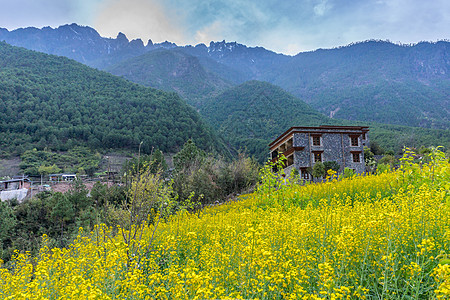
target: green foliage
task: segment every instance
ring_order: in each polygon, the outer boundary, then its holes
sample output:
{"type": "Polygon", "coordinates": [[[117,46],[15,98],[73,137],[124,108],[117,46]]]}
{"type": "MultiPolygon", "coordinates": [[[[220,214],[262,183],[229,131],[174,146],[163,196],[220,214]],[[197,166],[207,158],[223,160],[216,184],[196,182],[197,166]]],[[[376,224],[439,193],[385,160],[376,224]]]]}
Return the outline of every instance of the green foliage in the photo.
{"type": "Polygon", "coordinates": [[[11,206],[6,202],[0,201],[0,247],[6,238],[7,239],[10,235],[10,232],[12,228],[14,228],[16,224],[16,218],[13,212],[13,210],[11,206]]]}
{"type": "Polygon", "coordinates": [[[348,121],[329,118],[315,110],[301,100],[291,95],[280,88],[265,82],[249,81],[226,91],[201,107],[200,112],[218,132],[222,134],[226,140],[236,148],[244,150],[249,154],[257,158],[259,162],[264,162],[267,158],[267,151],[268,145],[275,138],[292,126],[316,126],[325,124],[332,125],[361,125],[370,127],[369,135],[373,149],[378,154],[385,152],[382,148],[398,152],[405,144],[415,148],[424,145],[443,144],[446,148],[450,147],[450,131],[434,129],[418,128],[396,125],[391,125],[354,121],[348,121]]]}
{"type": "Polygon", "coordinates": [[[326,171],[324,163],[320,162],[316,162],[313,167],[312,170],[312,176],[316,178],[324,177],[326,175],[326,171]]]}
{"type": "Polygon", "coordinates": [[[76,173],[81,169],[91,176],[97,168],[98,169],[101,158],[100,154],[92,152],[89,148],[83,147],[74,147],[74,148],[65,153],[61,153],[34,149],[25,151],[21,156],[20,168],[24,171],[25,174],[32,175],[36,175],[40,174],[47,175],[53,173],[58,173],[62,170],[66,172],[76,173]]]}
{"type": "Polygon", "coordinates": [[[385,150],[375,141],[371,141],[370,144],[370,151],[375,155],[381,155],[385,153],[385,150]]]}
{"type": "Polygon", "coordinates": [[[284,180],[285,176],[284,169],[284,164],[286,160],[285,156],[281,154],[276,161],[269,161],[261,168],[259,173],[260,181],[257,187],[257,192],[261,194],[266,194],[271,195],[273,191],[277,190],[281,188],[285,182],[284,180]]]}
{"type": "Polygon", "coordinates": [[[144,140],[142,152],[148,154],[156,146],[163,151],[176,151],[190,137],[194,138],[204,150],[224,151],[224,146],[202,120],[197,112],[186,104],[178,95],[144,87],[106,73],[88,67],[66,58],[48,55],[12,46],[2,42],[0,46],[0,139],[0,149],[11,154],[21,154],[30,149],[66,151],[78,145],[87,146],[92,149],[136,149],[140,142],[144,140]]]}
{"type": "MultiPolygon", "coordinates": [[[[106,69],[113,74],[125,77],[131,81],[155,88],[172,92],[176,92],[190,104],[197,106],[232,86],[227,80],[223,79],[209,71],[203,66],[199,58],[193,56],[186,53],[180,49],[158,49],[136,57],[131,58],[106,69]]],[[[212,60],[208,60],[209,64],[220,65],[212,60]]]]}
{"type": "Polygon", "coordinates": [[[192,164],[199,163],[206,157],[206,153],[197,147],[193,140],[189,139],[183,146],[183,148],[173,157],[174,165],[176,170],[181,170],[187,168],[189,168],[192,164]]]}
{"type": "Polygon", "coordinates": [[[350,178],[354,176],[355,176],[355,174],[354,170],[346,167],[344,170],[343,174],[343,178],[350,178]]]}
{"type": "Polygon", "coordinates": [[[141,173],[145,170],[149,169],[151,173],[155,174],[158,172],[167,170],[168,166],[163,154],[159,149],[155,149],[152,154],[146,155],[146,154],[133,157],[125,162],[122,168],[122,173],[126,174],[126,176],[135,176],[141,173]]]}
{"type": "Polygon", "coordinates": [[[391,166],[390,164],[380,163],[377,166],[377,174],[381,174],[387,172],[389,172],[391,170],[391,166]]]}
{"type": "Polygon", "coordinates": [[[44,165],[40,165],[38,169],[38,173],[44,175],[60,173],[61,171],[61,169],[54,164],[50,166],[47,166],[43,164],[44,165]]]}
{"type": "Polygon", "coordinates": [[[267,158],[267,146],[271,140],[292,126],[307,125],[318,125],[324,123],[330,123],[328,118],[314,110],[310,106],[279,88],[266,82],[250,81],[226,91],[212,100],[201,108],[200,112],[225,138],[237,148],[244,150],[256,157],[259,162],[264,162],[267,158]]]}
{"type": "Polygon", "coordinates": [[[398,160],[394,155],[388,154],[384,156],[377,162],[380,164],[384,164],[389,165],[391,169],[396,168],[394,167],[398,164],[398,160]]]}
{"type": "Polygon", "coordinates": [[[173,188],[181,200],[191,199],[192,201],[207,204],[222,201],[231,194],[240,193],[247,190],[257,183],[258,177],[258,164],[254,160],[249,158],[242,154],[239,154],[237,159],[231,162],[227,162],[222,158],[217,158],[198,149],[192,141],[188,141],[180,152],[174,156],[175,171],[173,175],[174,183],[173,188]]]}
{"type": "Polygon", "coordinates": [[[123,202],[126,202],[126,186],[121,186],[113,185],[108,188],[108,185],[100,182],[96,182],[90,192],[91,197],[93,202],[97,208],[106,207],[110,205],[117,207],[121,206],[123,202]]]}
{"type": "Polygon", "coordinates": [[[127,200],[125,187],[117,186],[109,186],[97,182],[91,191],[91,197],[88,197],[88,192],[81,181],[74,181],[67,193],[54,192],[43,192],[38,194],[33,198],[22,203],[11,206],[4,202],[0,202],[0,259],[8,261],[14,249],[35,253],[39,248],[41,239],[43,234],[49,235],[50,245],[61,247],[65,246],[77,235],[80,225],[86,230],[92,230],[95,224],[103,222],[116,227],[117,221],[110,218],[109,211],[123,207],[122,206],[127,200]]]}
{"type": "Polygon", "coordinates": [[[364,146],[364,160],[366,168],[369,172],[374,172],[377,164],[374,153],[368,147],[364,146]]]}
{"type": "Polygon", "coordinates": [[[435,44],[421,43],[412,47],[396,45],[388,42],[378,41],[367,41],[340,48],[301,53],[291,59],[287,63],[278,65],[268,73],[259,77],[278,85],[301,99],[307,99],[310,104],[319,111],[327,115],[333,113],[333,117],[342,119],[444,129],[449,128],[450,117],[447,111],[441,108],[448,106],[449,80],[448,74],[443,74],[438,71],[446,67],[446,56],[440,54],[448,52],[449,42],[440,42],[435,44]],[[423,63],[423,68],[417,65],[418,59],[423,63]]]}
{"type": "Polygon", "coordinates": [[[323,163],[326,173],[329,170],[334,170],[332,171],[339,172],[340,170],[340,165],[335,161],[327,161],[323,163]]]}

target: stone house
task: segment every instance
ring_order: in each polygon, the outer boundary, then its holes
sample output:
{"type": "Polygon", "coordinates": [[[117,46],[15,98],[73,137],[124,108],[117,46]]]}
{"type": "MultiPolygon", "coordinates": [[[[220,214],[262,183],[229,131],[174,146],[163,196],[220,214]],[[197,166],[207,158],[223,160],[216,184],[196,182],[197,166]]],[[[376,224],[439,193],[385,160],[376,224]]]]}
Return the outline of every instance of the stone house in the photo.
{"type": "Polygon", "coordinates": [[[15,178],[8,180],[0,181],[0,191],[6,191],[22,189],[29,189],[30,187],[30,181],[28,177],[17,177],[19,178],[15,178]]]}
{"type": "Polygon", "coordinates": [[[270,152],[270,156],[273,162],[282,154],[286,157],[285,170],[287,176],[294,168],[298,170],[302,179],[311,180],[310,176],[307,171],[308,168],[313,167],[316,162],[336,161],[340,166],[340,173],[346,168],[352,169],[357,173],[361,173],[365,172],[364,153],[363,149],[365,146],[369,147],[368,127],[362,126],[332,126],[324,125],[317,127],[292,127],[282,134],[271,143],[269,144],[270,152]]]}
{"type": "Polygon", "coordinates": [[[20,202],[28,196],[31,187],[31,183],[29,178],[21,176],[21,177],[14,178],[9,180],[0,181],[0,200],[5,201],[13,199],[17,199],[20,202]]]}

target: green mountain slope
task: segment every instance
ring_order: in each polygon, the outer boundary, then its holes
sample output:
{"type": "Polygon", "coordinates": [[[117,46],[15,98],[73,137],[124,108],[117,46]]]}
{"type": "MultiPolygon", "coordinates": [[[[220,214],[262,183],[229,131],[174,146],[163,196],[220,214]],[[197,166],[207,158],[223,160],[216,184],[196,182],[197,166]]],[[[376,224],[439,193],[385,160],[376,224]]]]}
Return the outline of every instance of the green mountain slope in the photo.
{"type": "Polygon", "coordinates": [[[200,112],[224,138],[238,148],[245,149],[259,160],[264,161],[267,155],[269,142],[291,126],[310,125],[316,125],[334,122],[310,107],[310,106],[289,94],[280,88],[269,83],[257,81],[249,81],[226,91],[205,105],[200,112]]]}
{"type": "Polygon", "coordinates": [[[21,153],[25,150],[35,147],[42,149],[65,150],[77,145],[86,145],[98,149],[137,149],[141,140],[143,151],[149,153],[153,147],[166,151],[176,151],[188,138],[193,138],[202,149],[213,150],[223,149],[214,132],[209,128],[196,111],[189,107],[178,95],[144,87],[106,73],[88,67],[69,59],[40,53],[11,46],[5,43],[0,43],[0,146],[1,154],[21,153]]]}
{"type": "Polygon", "coordinates": [[[115,75],[121,76],[137,83],[163,90],[176,92],[193,105],[198,106],[202,104],[205,100],[218,95],[221,92],[232,86],[227,80],[220,78],[211,72],[205,70],[202,64],[206,65],[210,68],[215,68],[219,64],[212,60],[204,58],[201,64],[198,58],[185,53],[179,49],[168,50],[164,49],[159,49],[147,53],[137,57],[131,58],[109,68],[108,71],[115,75]]]}
{"type": "Polygon", "coordinates": [[[436,145],[441,145],[450,148],[450,131],[373,123],[360,121],[352,122],[345,120],[331,119],[313,109],[307,104],[278,87],[266,82],[254,81],[249,81],[226,91],[204,106],[200,112],[220,134],[236,148],[247,149],[248,153],[254,156],[261,162],[267,160],[268,145],[271,141],[292,126],[341,125],[359,125],[370,126],[370,139],[376,142],[387,150],[399,151],[404,145],[414,147],[436,145]]]}
{"type": "Polygon", "coordinates": [[[422,43],[412,46],[402,46],[380,41],[368,41],[336,49],[318,50],[306,53],[300,53],[291,59],[288,63],[280,65],[273,73],[265,76],[272,78],[271,82],[278,85],[302,99],[321,112],[329,116],[351,120],[360,120],[403,125],[443,129],[450,129],[450,42],[422,43]]]}

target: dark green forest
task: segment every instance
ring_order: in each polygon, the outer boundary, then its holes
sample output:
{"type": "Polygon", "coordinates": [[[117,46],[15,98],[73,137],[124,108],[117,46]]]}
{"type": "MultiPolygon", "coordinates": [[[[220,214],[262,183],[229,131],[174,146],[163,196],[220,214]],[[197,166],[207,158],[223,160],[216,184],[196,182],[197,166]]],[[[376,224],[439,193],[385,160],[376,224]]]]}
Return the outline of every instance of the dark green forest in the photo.
{"type": "Polygon", "coordinates": [[[141,141],[143,153],[150,153],[154,147],[167,152],[176,152],[189,138],[193,138],[201,149],[224,152],[224,146],[195,110],[190,107],[175,93],[169,93],[145,87],[88,67],[67,58],[48,55],[0,43],[0,155],[4,156],[20,154],[33,148],[61,151],[66,151],[78,145],[87,146],[93,149],[131,149],[136,151],[141,141]]]}
{"type": "Polygon", "coordinates": [[[210,47],[202,46],[155,50],[121,63],[110,71],[115,74],[124,76],[132,81],[167,90],[176,90],[190,103],[199,108],[210,99],[213,93],[206,88],[219,87],[213,91],[219,91],[223,80],[239,85],[250,79],[266,81],[276,85],[309,104],[315,109],[328,116],[341,119],[440,129],[448,129],[450,125],[448,110],[450,94],[448,42],[422,43],[413,46],[399,45],[383,41],[367,41],[333,49],[319,49],[315,51],[300,53],[292,58],[268,51],[262,48],[251,48],[235,43],[211,43],[210,47]],[[186,73],[185,64],[180,64],[180,57],[189,57],[193,60],[192,56],[198,59],[190,71],[193,78],[180,82],[179,74],[186,73]],[[199,82],[200,74],[215,74],[215,77],[203,77],[203,87],[199,82]]]}

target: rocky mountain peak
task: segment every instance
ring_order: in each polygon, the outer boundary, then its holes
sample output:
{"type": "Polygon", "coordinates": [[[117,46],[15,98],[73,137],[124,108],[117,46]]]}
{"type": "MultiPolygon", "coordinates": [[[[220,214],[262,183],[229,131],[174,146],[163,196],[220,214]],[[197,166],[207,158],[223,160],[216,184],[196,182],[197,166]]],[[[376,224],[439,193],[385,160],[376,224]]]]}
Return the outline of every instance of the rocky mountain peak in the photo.
{"type": "Polygon", "coordinates": [[[124,42],[128,43],[129,41],[125,34],[121,32],[119,32],[116,38],[117,41],[120,42],[124,42]]]}

